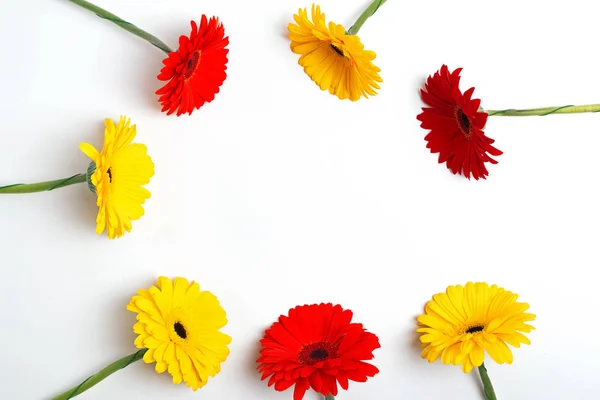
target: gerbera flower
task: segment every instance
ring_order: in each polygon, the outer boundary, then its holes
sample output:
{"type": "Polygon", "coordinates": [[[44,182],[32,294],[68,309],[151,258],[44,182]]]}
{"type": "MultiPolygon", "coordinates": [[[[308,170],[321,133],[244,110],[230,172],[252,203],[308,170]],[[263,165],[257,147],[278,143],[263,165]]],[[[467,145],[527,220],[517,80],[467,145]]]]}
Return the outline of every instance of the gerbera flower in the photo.
{"type": "Polygon", "coordinates": [[[441,70],[428,78],[425,86],[425,90],[421,90],[422,99],[430,107],[422,108],[423,112],[417,116],[422,128],[431,130],[425,138],[431,153],[439,153],[439,163],[446,163],[447,167],[455,174],[459,173],[470,179],[471,176],[477,180],[481,178],[485,179],[488,174],[485,163],[498,163],[490,156],[500,156],[502,152],[492,146],[494,140],[486,136],[483,130],[487,120],[488,114],[479,110],[481,99],[471,99],[475,88],[471,88],[463,94],[459,88],[461,67],[450,73],[447,66],[443,65],[441,70]]]}
{"type": "Polygon", "coordinates": [[[156,92],[160,96],[159,101],[162,106],[162,112],[166,111],[168,116],[176,111],[178,116],[184,113],[192,114],[194,109],[198,109],[205,103],[213,100],[220,87],[226,78],[227,51],[228,37],[224,37],[224,29],[215,16],[208,20],[203,14],[199,27],[195,21],[191,22],[192,30],[189,37],[182,35],[179,40],[179,49],[175,52],[161,40],[131,23],[85,0],[71,1],[76,4],[113,23],[147,41],[157,48],[168,54],[167,58],[163,60],[164,66],[158,76],[159,80],[169,82],[156,92]]]}
{"type": "Polygon", "coordinates": [[[262,373],[262,380],[269,378],[268,385],[273,387],[278,391],[283,391],[295,385],[294,392],[294,400],[301,400],[307,390],[311,388],[325,396],[338,394],[338,382],[342,389],[347,390],[349,381],[364,382],[379,372],[376,367],[363,361],[373,359],[373,351],[380,347],[377,335],[367,332],[360,323],[351,323],[352,311],[342,309],[341,305],[323,304],[314,304],[294,307],[286,316],[280,316],[278,321],[266,330],[264,338],[260,341],[261,345],[258,370],[262,373]]]}
{"type": "Polygon", "coordinates": [[[199,27],[194,20],[191,24],[192,29],[189,37],[182,35],[179,40],[179,50],[169,53],[167,58],[163,60],[164,66],[158,76],[159,80],[169,82],[155,93],[160,95],[159,101],[162,105],[162,111],[170,115],[176,111],[178,116],[184,113],[192,114],[194,109],[198,109],[206,102],[211,102],[226,78],[226,69],[228,49],[224,48],[230,43],[225,34],[223,26],[215,16],[208,20],[203,14],[199,27]]]}
{"type": "Polygon", "coordinates": [[[165,277],[160,277],[156,285],[147,290],[139,290],[138,295],[133,297],[126,309],[137,313],[137,322],[132,329],[138,336],[135,341],[136,347],[148,349],[143,358],[146,363],[156,362],[155,371],[161,373],[168,370],[175,384],[184,382],[195,391],[205,385],[210,377],[214,377],[220,370],[220,364],[225,361],[229,353],[228,344],[232,341],[229,336],[219,331],[227,323],[226,314],[216,297],[208,291],[201,291],[198,283],[190,282],[183,278],[176,278],[172,281],[165,277]]]}
{"type": "Polygon", "coordinates": [[[126,232],[130,232],[132,227],[131,221],[139,219],[144,213],[143,204],[150,196],[150,192],[142,187],[149,182],[154,173],[154,164],[148,155],[146,146],[142,144],[132,143],[136,135],[136,125],[130,125],[130,120],[122,115],[117,126],[109,119],[105,119],[106,128],[103,147],[100,153],[89,143],[81,143],[80,148],[92,161],[88,173],[88,183],[90,187],[97,195],[97,204],[99,208],[97,219],[96,233],[100,234],[106,229],[110,239],[121,237],[126,232]]]}
{"type": "Polygon", "coordinates": [[[518,295],[494,285],[490,286],[486,283],[468,283],[464,286],[449,286],[445,293],[436,294],[425,306],[425,313],[418,317],[420,339],[424,346],[422,357],[432,362],[440,358],[444,364],[461,364],[464,372],[468,373],[475,367],[483,366],[485,351],[497,363],[512,363],[513,355],[508,345],[519,347],[521,343],[530,344],[529,339],[522,333],[528,333],[534,328],[526,322],[535,320],[535,315],[524,312],[530,308],[527,303],[516,302],[518,295]]]}
{"type": "Polygon", "coordinates": [[[136,125],[130,126],[130,120],[122,116],[117,127],[111,119],[106,119],[105,139],[103,148],[100,153],[91,145],[87,143],[80,143],[80,149],[92,159],[86,173],[77,174],[63,179],[27,184],[19,183],[0,187],[0,193],[30,193],[53,190],[72,185],[86,182],[91,191],[97,194],[97,203],[99,210],[96,221],[96,233],[100,234],[106,229],[110,239],[121,237],[132,228],[131,221],[138,219],[144,214],[143,205],[146,199],[150,197],[150,193],[141,186],[148,183],[154,172],[154,164],[148,155],[145,145],[132,143],[136,133],[136,125]]]}
{"type": "Polygon", "coordinates": [[[380,69],[372,63],[376,56],[375,52],[366,50],[356,34],[361,25],[376,9],[370,10],[370,14],[363,13],[363,21],[354,25],[357,27],[353,33],[347,32],[342,25],[331,22],[327,24],[319,6],[313,5],[310,20],[306,9],[299,9],[298,14],[293,16],[296,23],[289,23],[288,28],[292,52],[301,55],[298,62],[304,69],[306,73],[322,90],[326,90],[341,99],[348,99],[355,101],[362,97],[375,96],[379,87],[378,82],[383,82],[379,74],[380,69]]]}
{"type": "Polygon", "coordinates": [[[220,370],[220,364],[225,361],[229,353],[228,345],[232,339],[219,331],[227,322],[225,312],[214,295],[206,291],[201,291],[199,285],[184,278],[169,279],[160,276],[155,286],[137,291],[138,295],[132,297],[127,309],[137,313],[137,322],[132,329],[139,335],[134,342],[139,350],[110,364],[74,387],[53,398],[53,400],[69,400],[88,390],[112,374],[142,359],[147,363],[156,362],[155,369],[159,374],[168,370],[176,385],[183,381],[195,391],[205,385],[210,377],[214,377],[220,370]]]}

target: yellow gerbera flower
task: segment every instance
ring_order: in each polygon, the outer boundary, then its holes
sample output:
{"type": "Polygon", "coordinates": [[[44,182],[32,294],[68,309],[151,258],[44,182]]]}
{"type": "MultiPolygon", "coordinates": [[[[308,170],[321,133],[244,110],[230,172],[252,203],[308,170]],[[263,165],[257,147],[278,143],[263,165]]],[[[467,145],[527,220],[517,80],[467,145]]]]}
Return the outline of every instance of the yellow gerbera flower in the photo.
{"type": "Polygon", "coordinates": [[[376,90],[380,88],[377,82],[383,82],[379,74],[380,69],[372,63],[376,56],[375,52],[366,50],[358,37],[354,34],[348,34],[342,25],[331,22],[327,25],[325,21],[325,15],[321,12],[320,7],[313,4],[311,13],[312,21],[308,17],[307,9],[299,9],[298,15],[294,15],[295,24],[291,22],[288,26],[292,52],[301,55],[298,62],[315,83],[323,90],[327,90],[341,99],[349,99],[356,102],[359,98],[377,95],[376,90]]]}
{"type": "Polygon", "coordinates": [[[172,375],[175,385],[183,381],[195,391],[206,384],[209,376],[214,377],[220,370],[220,364],[225,361],[229,353],[228,344],[232,341],[229,336],[218,330],[227,324],[226,314],[216,297],[208,291],[201,291],[198,283],[190,282],[183,278],[176,278],[172,281],[165,277],[159,277],[156,285],[147,290],[139,290],[137,295],[133,297],[126,309],[138,313],[137,322],[133,329],[138,336],[135,341],[136,348],[148,348],[142,359],[147,363],[156,362],[155,369],[159,374],[167,370],[172,375]]]}
{"type": "Polygon", "coordinates": [[[447,287],[446,293],[435,294],[425,307],[425,313],[418,317],[419,327],[416,332],[422,333],[420,339],[424,346],[422,357],[431,363],[441,357],[443,364],[462,364],[463,371],[467,373],[483,364],[485,350],[496,363],[512,363],[513,356],[508,344],[519,348],[521,343],[530,344],[529,339],[520,332],[527,333],[535,328],[525,322],[535,320],[535,314],[525,313],[530,306],[526,303],[517,302],[518,295],[494,285],[490,286],[486,283],[469,283],[464,287],[460,285],[447,287]]]}
{"type": "Polygon", "coordinates": [[[121,116],[117,127],[111,119],[105,119],[105,132],[104,145],[100,153],[93,146],[87,143],[80,143],[80,149],[93,161],[88,170],[88,183],[97,196],[98,211],[96,233],[101,234],[106,228],[110,239],[121,237],[132,228],[131,221],[141,218],[144,214],[143,204],[150,196],[150,192],[142,187],[149,182],[154,173],[154,165],[151,159],[147,154],[147,149],[145,145],[132,142],[136,135],[136,125],[130,126],[130,120],[125,117],[121,116]]]}

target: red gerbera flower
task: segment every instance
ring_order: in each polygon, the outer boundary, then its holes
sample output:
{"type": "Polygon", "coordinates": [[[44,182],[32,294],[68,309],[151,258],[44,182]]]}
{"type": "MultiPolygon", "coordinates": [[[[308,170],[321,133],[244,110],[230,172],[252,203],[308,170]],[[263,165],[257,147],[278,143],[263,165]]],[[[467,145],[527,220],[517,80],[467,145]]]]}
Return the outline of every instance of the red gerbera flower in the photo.
{"type": "Polygon", "coordinates": [[[215,16],[209,20],[203,14],[199,28],[195,21],[191,21],[192,30],[189,38],[183,34],[179,39],[179,50],[170,53],[163,61],[164,66],[157,78],[162,81],[170,81],[155,93],[160,95],[159,101],[162,105],[162,111],[169,115],[176,111],[178,116],[184,113],[192,114],[194,109],[198,109],[206,102],[211,102],[226,78],[226,69],[228,49],[224,48],[229,44],[229,39],[225,35],[224,28],[215,16]]]}
{"type": "Polygon", "coordinates": [[[329,304],[300,305],[290,310],[287,316],[281,316],[265,333],[264,338],[260,341],[261,345],[258,370],[262,373],[262,380],[270,377],[268,384],[278,391],[283,391],[295,385],[294,400],[301,400],[309,387],[325,396],[329,394],[337,395],[339,385],[347,391],[349,381],[365,382],[368,377],[372,377],[379,372],[376,367],[362,361],[373,359],[373,351],[380,347],[377,335],[367,332],[360,323],[351,323],[352,311],[343,309],[340,305],[329,304]]]}
{"type": "Polygon", "coordinates": [[[431,108],[422,108],[423,112],[417,116],[422,128],[431,130],[425,138],[432,153],[439,153],[439,163],[446,163],[447,167],[455,174],[459,173],[468,178],[472,176],[477,180],[481,178],[485,179],[488,173],[484,163],[489,162],[497,165],[497,160],[492,159],[490,155],[497,156],[502,155],[501,151],[492,146],[494,140],[486,136],[483,131],[488,117],[487,113],[478,111],[481,100],[471,98],[475,88],[471,88],[463,94],[459,88],[461,67],[450,73],[447,66],[443,65],[441,70],[428,78],[425,86],[425,90],[421,90],[422,99],[431,108]]]}

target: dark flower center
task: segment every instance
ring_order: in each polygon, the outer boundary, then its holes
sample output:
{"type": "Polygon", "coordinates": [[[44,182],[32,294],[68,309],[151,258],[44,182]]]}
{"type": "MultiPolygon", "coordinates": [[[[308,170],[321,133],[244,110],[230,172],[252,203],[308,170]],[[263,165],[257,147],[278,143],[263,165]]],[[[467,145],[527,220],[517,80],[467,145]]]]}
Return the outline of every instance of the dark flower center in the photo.
{"type": "Polygon", "coordinates": [[[174,325],[174,329],[177,335],[182,339],[186,339],[187,337],[187,333],[184,327],[180,322],[176,322],[174,325]]]}
{"type": "Polygon", "coordinates": [[[466,330],[466,334],[467,333],[471,334],[481,332],[484,330],[484,326],[482,325],[475,325],[477,326],[473,326],[466,330]]]}
{"type": "Polygon", "coordinates": [[[108,176],[109,178],[109,182],[112,183],[112,171],[110,167],[109,167],[107,171],[108,176]]]}
{"type": "Polygon", "coordinates": [[[320,348],[312,351],[309,356],[312,360],[323,360],[327,358],[328,357],[328,353],[326,349],[320,348]]]}
{"type": "Polygon", "coordinates": [[[343,57],[344,57],[344,53],[343,52],[340,48],[336,46],[332,43],[331,42],[330,46],[337,54],[343,57]]]}
{"type": "Polygon", "coordinates": [[[469,119],[464,113],[461,108],[457,107],[455,113],[455,117],[457,121],[462,132],[467,138],[471,136],[471,131],[472,127],[471,123],[469,119]]]}
{"type": "Polygon", "coordinates": [[[183,76],[185,80],[190,79],[194,74],[199,64],[201,56],[201,52],[200,50],[196,50],[190,56],[185,69],[183,76]]]}
{"type": "Polygon", "coordinates": [[[338,358],[337,347],[327,342],[319,342],[310,344],[304,347],[298,355],[298,360],[303,364],[308,365],[312,365],[318,362],[333,358],[338,358]]]}

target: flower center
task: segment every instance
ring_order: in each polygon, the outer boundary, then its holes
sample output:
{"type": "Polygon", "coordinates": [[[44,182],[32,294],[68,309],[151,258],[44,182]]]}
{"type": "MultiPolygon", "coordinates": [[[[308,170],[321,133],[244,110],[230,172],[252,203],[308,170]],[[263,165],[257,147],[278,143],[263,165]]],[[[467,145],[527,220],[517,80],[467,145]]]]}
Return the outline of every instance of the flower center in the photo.
{"type": "Polygon", "coordinates": [[[298,360],[303,364],[308,365],[312,365],[318,362],[333,358],[338,358],[337,347],[327,342],[319,342],[317,343],[313,343],[306,346],[302,349],[298,356],[298,360]]]}
{"type": "Polygon", "coordinates": [[[455,117],[460,128],[463,134],[468,138],[471,136],[471,131],[472,127],[468,117],[465,115],[461,108],[457,107],[455,113],[455,117]]]}
{"type": "Polygon", "coordinates": [[[197,69],[200,61],[201,55],[201,51],[199,50],[195,50],[191,55],[187,63],[186,68],[183,75],[184,79],[187,80],[191,78],[193,76],[197,69]]]}
{"type": "Polygon", "coordinates": [[[313,360],[323,360],[327,358],[329,354],[328,353],[326,349],[319,348],[312,351],[309,355],[309,357],[313,360]]]}
{"type": "Polygon", "coordinates": [[[182,339],[186,339],[187,337],[187,333],[184,327],[180,322],[176,322],[174,325],[174,329],[177,335],[182,339]]]}
{"type": "Polygon", "coordinates": [[[108,176],[109,178],[109,182],[112,183],[112,171],[110,166],[107,171],[108,176]]]}
{"type": "Polygon", "coordinates": [[[482,325],[477,325],[469,327],[466,331],[466,333],[471,334],[481,332],[484,330],[484,326],[482,325]]]}
{"type": "Polygon", "coordinates": [[[332,43],[330,43],[330,47],[339,55],[343,57],[344,57],[344,53],[343,50],[336,46],[332,43]]]}

